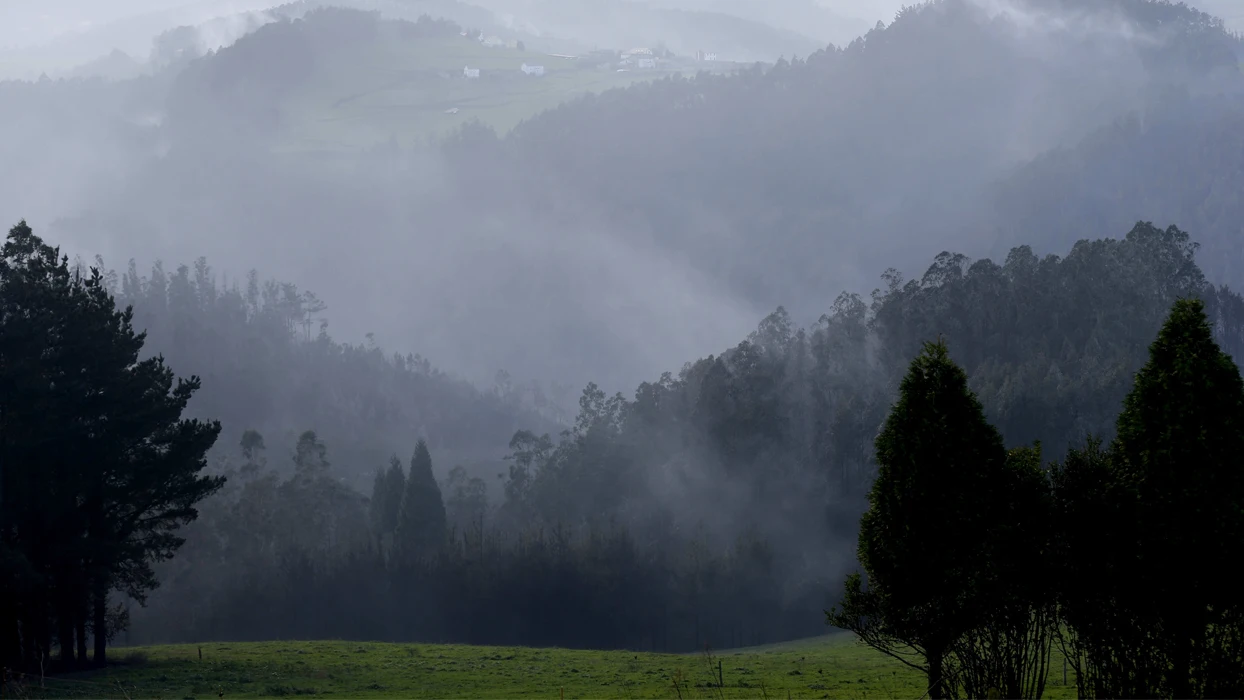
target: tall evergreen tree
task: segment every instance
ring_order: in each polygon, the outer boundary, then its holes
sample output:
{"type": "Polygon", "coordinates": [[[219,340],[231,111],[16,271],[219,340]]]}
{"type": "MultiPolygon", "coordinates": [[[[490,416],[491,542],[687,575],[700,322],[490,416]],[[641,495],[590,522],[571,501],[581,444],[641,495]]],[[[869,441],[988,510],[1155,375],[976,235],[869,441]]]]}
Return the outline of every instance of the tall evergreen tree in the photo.
{"type": "Polygon", "coordinates": [[[426,555],[442,545],[446,532],[446,514],[442,494],[433,472],[433,464],[426,442],[420,439],[417,443],[410,463],[410,467],[395,533],[395,546],[399,556],[408,561],[426,555]]]}
{"type": "Polygon", "coordinates": [[[1136,565],[1129,579],[1140,595],[1132,600],[1150,610],[1157,628],[1163,631],[1158,643],[1168,671],[1160,692],[1172,698],[1244,696],[1243,640],[1238,618],[1244,603],[1236,572],[1244,554],[1244,388],[1237,365],[1216,344],[1202,301],[1186,298],[1175,303],[1124,403],[1113,450],[1118,478],[1135,497],[1136,565]]]}
{"type": "Polygon", "coordinates": [[[866,584],[858,573],[848,577],[841,609],[827,613],[828,623],[857,633],[863,642],[927,674],[929,698],[948,698],[952,681],[947,676],[953,644],[981,622],[976,588],[986,565],[990,518],[987,506],[997,491],[1008,458],[1000,433],[986,421],[981,405],[967,385],[967,375],[950,358],[945,343],[926,343],[922,353],[914,359],[900,386],[899,398],[876,440],[877,476],[868,498],[870,507],[861,520],[858,555],[868,579],[866,584]]]}
{"type": "Polygon", "coordinates": [[[406,488],[406,477],[400,460],[394,455],[387,470],[377,470],[373,486],[373,492],[369,507],[369,516],[374,534],[378,537],[390,536],[396,529],[406,488]]]}
{"type": "Polygon", "coordinates": [[[0,397],[3,498],[3,535],[10,550],[19,552],[37,578],[19,610],[0,622],[10,656],[0,661],[18,664],[47,656],[54,628],[64,662],[84,660],[88,613],[95,636],[95,663],[104,663],[109,629],[108,594],[114,589],[141,601],[157,583],[150,564],[172,556],[184,541],[175,532],[198,515],[194,505],[221,487],[223,479],[202,476],[206,453],[215,441],[221,426],[180,418],[199,383],[198,379],[178,380],[160,357],[138,360],[146,336],[133,330],[131,309],[117,310],[98,269],[84,277],[22,222],[11,231],[0,258],[0,336],[7,339],[0,351],[0,385],[7,389],[0,397]]]}

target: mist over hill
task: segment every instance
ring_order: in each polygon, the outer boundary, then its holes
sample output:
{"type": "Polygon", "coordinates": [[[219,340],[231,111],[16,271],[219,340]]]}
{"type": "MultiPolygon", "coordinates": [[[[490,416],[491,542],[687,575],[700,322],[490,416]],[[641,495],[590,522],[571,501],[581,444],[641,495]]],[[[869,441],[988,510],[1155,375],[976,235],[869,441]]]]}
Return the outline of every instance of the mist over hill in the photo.
{"type": "MultiPolygon", "coordinates": [[[[1239,82],[1238,42],[1210,17],[1179,6],[1121,0],[1109,4],[1041,1],[1000,4],[949,0],[914,8],[844,48],[825,48],[802,60],[717,75],[674,77],[579,99],[525,121],[502,139],[469,124],[445,145],[386,146],[379,133],[368,151],[328,155],[275,148],[284,126],[310,115],[298,91],[319,85],[343,51],[357,53],[389,34],[364,15],[279,23],[189,66],[107,89],[84,82],[6,86],[16,111],[35,123],[39,109],[18,107],[23,92],[37,100],[58,93],[108,115],[87,120],[85,109],[62,113],[81,126],[28,130],[17,144],[46,175],[16,177],[5,210],[45,222],[64,241],[110,260],[207,255],[221,268],[239,273],[251,267],[313,287],[333,302],[333,327],[347,340],[372,332],[384,347],[415,348],[447,369],[487,382],[502,367],[517,376],[620,388],[731,341],[778,304],[800,319],[815,319],[843,288],[865,292],[876,285],[874,271],[891,265],[909,272],[947,247],[980,256],[1017,243],[1064,245],[1073,238],[1027,217],[1030,237],[1005,236],[992,211],[997,182],[1124,119],[1172,104],[1173,94],[1230,96],[1239,82]],[[64,162],[94,163],[113,174],[54,180],[37,144],[55,144],[64,162]]],[[[1153,220],[1179,220],[1184,211],[1139,206],[1153,220]]],[[[1214,233],[1189,226],[1196,241],[1214,233]]]]}
{"type": "MultiPolygon", "coordinates": [[[[185,413],[202,420],[191,466],[211,475],[183,550],[124,593],[134,601],[156,577],[167,583],[133,619],[138,641],[325,637],[694,650],[708,637],[759,643],[816,633],[856,559],[857,526],[878,467],[876,440],[911,361],[935,337],[969,377],[955,386],[1007,446],[1041,444],[1032,465],[1060,459],[1087,434],[1113,436],[1120,406],[1174,302],[1205,315],[1197,337],[1238,359],[1244,351],[1240,160],[1244,157],[1244,43],[1222,19],[1181,4],[1148,0],[932,0],[877,23],[868,6],[643,1],[302,0],[158,29],[147,54],[101,52],[74,77],[0,81],[0,217],[19,222],[0,270],[20,364],[2,365],[5,380],[53,402],[62,380],[20,383],[24,370],[44,366],[24,303],[80,294],[96,301],[50,307],[96,323],[112,301],[132,306],[144,353],[202,381],[185,413]],[[58,251],[79,259],[72,269],[54,267],[58,251]],[[63,250],[41,249],[27,225],[63,250]],[[37,248],[51,270],[29,263],[37,248]]],[[[26,456],[55,443],[46,464],[74,464],[39,414],[5,395],[32,438],[26,456]]],[[[62,599],[60,639],[77,634],[83,592],[62,599]]],[[[67,424],[90,447],[96,419],[63,400],[67,424]]],[[[92,336],[83,331],[63,360],[88,364],[92,336]]],[[[127,4],[134,18],[169,7],[127,4]]],[[[55,575],[72,581],[78,559],[55,575]]]]}

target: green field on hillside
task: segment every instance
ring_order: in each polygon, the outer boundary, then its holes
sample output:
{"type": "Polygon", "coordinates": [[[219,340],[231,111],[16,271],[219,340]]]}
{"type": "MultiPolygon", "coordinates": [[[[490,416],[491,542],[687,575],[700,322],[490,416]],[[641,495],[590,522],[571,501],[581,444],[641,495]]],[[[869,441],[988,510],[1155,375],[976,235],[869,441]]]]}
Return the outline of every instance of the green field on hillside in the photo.
{"type": "Polygon", "coordinates": [[[315,75],[298,86],[284,105],[287,124],[283,148],[289,150],[334,150],[366,147],[395,138],[404,145],[444,134],[474,118],[504,133],[525,119],[587,92],[598,92],[668,75],[671,71],[655,70],[622,72],[579,65],[576,60],[506,47],[489,47],[463,37],[401,41],[389,39],[364,47],[343,50],[317,68],[315,75]],[[520,69],[524,63],[545,66],[545,76],[526,76],[520,69]],[[468,79],[462,75],[464,68],[481,69],[480,78],[468,79]]]}
{"type": "MultiPolygon", "coordinates": [[[[117,649],[118,663],[105,670],[76,673],[43,680],[31,679],[21,694],[30,697],[205,698],[305,696],[435,698],[676,698],[919,698],[923,692],[923,677],[895,661],[858,645],[850,635],[836,635],[771,646],[686,655],[450,645],[360,643],[335,641],[304,642],[221,643],[117,649]],[[718,688],[719,669],[724,686],[718,688]]],[[[1057,654],[1046,697],[1075,697],[1075,688],[1062,684],[1060,659],[1057,654]]]]}

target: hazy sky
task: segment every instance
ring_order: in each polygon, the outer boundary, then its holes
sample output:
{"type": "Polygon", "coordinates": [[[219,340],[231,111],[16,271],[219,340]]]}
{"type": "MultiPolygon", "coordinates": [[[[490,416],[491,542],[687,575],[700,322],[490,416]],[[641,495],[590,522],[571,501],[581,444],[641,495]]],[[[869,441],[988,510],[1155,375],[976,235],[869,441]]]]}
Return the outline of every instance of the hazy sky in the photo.
{"type": "MultiPolygon", "coordinates": [[[[277,5],[278,1],[250,0],[111,0],[104,2],[97,0],[0,0],[0,47],[7,46],[12,47],[43,43],[59,35],[92,28],[115,20],[153,12],[184,10],[198,13],[208,10],[223,14],[254,9],[261,5],[277,5]]],[[[868,20],[884,19],[888,22],[903,3],[898,0],[825,0],[822,4],[846,16],[853,16],[868,20]]],[[[757,0],[757,2],[779,2],[782,0],[757,0]]]]}

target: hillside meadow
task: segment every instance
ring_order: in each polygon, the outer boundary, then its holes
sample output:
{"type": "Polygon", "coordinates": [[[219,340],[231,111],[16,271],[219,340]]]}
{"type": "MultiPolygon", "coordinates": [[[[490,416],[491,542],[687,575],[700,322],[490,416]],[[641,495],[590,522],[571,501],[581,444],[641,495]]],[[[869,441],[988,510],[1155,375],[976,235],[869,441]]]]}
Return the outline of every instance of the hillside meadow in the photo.
{"type": "Polygon", "coordinates": [[[280,148],[291,151],[335,151],[369,147],[392,138],[407,146],[444,135],[474,119],[504,134],[520,122],[581,95],[660,78],[677,70],[617,71],[585,66],[573,59],[506,47],[487,47],[474,40],[455,36],[412,41],[382,40],[342,52],[320,66],[315,79],[306,81],[291,94],[283,110],[291,123],[280,148]],[[538,77],[521,73],[523,63],[544,66],[546,75],[538,77]],[[478,79],[463,78],[463,68],[481,69],[478,79]]]}
{"type": "MultiPolygon", "coordinates": [[[[924,692],[924,678],[898,662],[860,645],[849,634],[834,635],[776,645],[684,655],[605,651],[452,645],[365,643],[340,641],[235,643],[118,648],[117,662],[105,669],[40,679],[28,678],[20,693],[26,697],[203,698],[309,696],[335,697],[470,698],[814,698],[917,698],[924,692]]],[[[1063,683],[1061,657],[1056,653],[1046,698],[1075,697],[1074,677],[1063,683]]]]}

